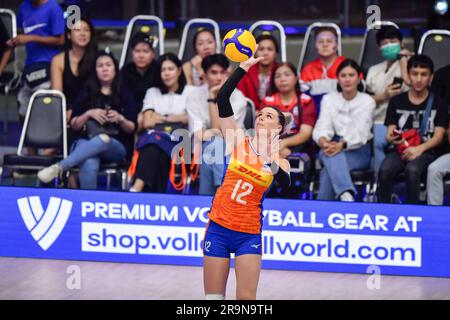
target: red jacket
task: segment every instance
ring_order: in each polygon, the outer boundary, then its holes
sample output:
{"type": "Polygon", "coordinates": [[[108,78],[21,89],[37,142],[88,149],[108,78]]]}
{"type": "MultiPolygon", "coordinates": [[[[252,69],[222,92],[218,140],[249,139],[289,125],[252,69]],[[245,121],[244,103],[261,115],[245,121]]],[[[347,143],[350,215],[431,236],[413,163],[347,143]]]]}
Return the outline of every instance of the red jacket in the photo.
{"type": "MultiPolygon", "coordinates": [[[[258,95],[259,79],[259,70],[258,65],[253,65],[249,70],[246,75],[242,78],[237,87],[245,96],[253,101],[257,110],[259,109],[261,102],[258,95]]],[[[270,77],[278,65],[275,61],[272,66],[271,72],[270,77]]]]}

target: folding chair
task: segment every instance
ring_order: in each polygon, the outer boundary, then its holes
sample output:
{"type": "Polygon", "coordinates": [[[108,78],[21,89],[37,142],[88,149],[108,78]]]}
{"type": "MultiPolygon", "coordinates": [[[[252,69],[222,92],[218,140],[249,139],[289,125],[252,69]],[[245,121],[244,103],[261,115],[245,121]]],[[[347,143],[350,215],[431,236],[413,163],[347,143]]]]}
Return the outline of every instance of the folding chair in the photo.
{"type": "MultiPolygon", "coordinates": [[[[27,170],[36,171],[54,164],[67,157],[68,152],[67,143],[66,104],[65,96],[60,91],[52,90],[39,90],[32,95],[26,115],[18,147],[17,154],[4,155],[4,168],[8,168],[12,173],[18,170],[27,170]],[[24,147],[31,147],[40,149],[47,148],[53,148],[63,152],[56,155],[45,156],[43,155],[24,155],[23,152],[24,147]]],[[[36,184],[39,185],[38,179],[36,184]]]]}
{"type": "MultiPolygon", "coordinates": [[[[21,74],[19,70],[18,64],[18,60],[16,60],[16,49],[14,49],[12,55],[10,59],[9,64],[13,63],[13,72],[4,72],[0,84],[0,92],[5,95],[5,110],[4,117],[3,132],[6,134],[8,131],[9,101],[9,95],[17,90],[20,84],[21,74]]],[[[17,36],[16,16],[14,12],[8,9],[0,9],[0,18],[1,22],[5,26],[9,39],[17,36]]],[[[0,55],[4,54],[0,51],[0,55]]]]}
{"type": "Polygon", "coordinates": [[[270,20],[263,20],[255,22],[251,25],[249,30],[255,37],[255,38],[263,34],[269,34],[273,36],[277,40],[279,49],[280,51],[277,57],[277,61],[278,63],[286,61],[286,38],[285,31],[283,27],[279,22],[270,20]]]}
{"type": "Polygon", "coordinates": [[[399,29],[398,25],[390,21],[376,21],[375,23],[369,26],[366,30],[364,37],[363,43],[361,49],[359,60],[359,65],[362,67],[364,75],[366,75],[370,67],[383,61],[384,60],[381,54],[376,40],[376,36],[380,27],[383,26],[393,26],[398,29],[399,29]]]}
{"type": "Polygon", "coordinates": [[[423,54],[429,56],[433,60],[434,66],[435,71],[450,64],[450,31],[446,30],[433,29],[428,31],[422,36],[419,47],[418,52],[419,54],[423,54]]]}
{"type": "Polygon", "coordinates": [[[330,27],[335,29],[337,33],[338,37],[338,55],[342,55],[341,31],[338,25],[333,23],[317,22],[310,25],[307,30],[304,41],[298,65],[298,70],[299,74],[305,65],[314,60],[318,58],[317,51],[315,47],[315,33],[317,28],[322,27],[330,27]]]}
{"type": "Polygon", "coordinates": [[[193,41],[196,33],[203,29],[208,29],[212,31],[215,35],[216,47],[216,53],[220,53],[222,45],[221,44],[221,39],[219,30],[219,26],[217,22],[211,19],[196,18],[190,20],[185,24],[182,35],[178,57],[183,62],[190,60],[191,58],[195,56],[195,49],[193,41]]]}
{"type": "Polygon", "coordinates": [[[375,182],[375,172],[372,170],[365,170],[363,171],[351,171],[351,175],[352,181],[356,188],[358,192],[358,200],[366,202],[373,202],[373,190],[375,182]]]}
{"type": "Polygon", "coordinates": [[[136,33],[141,32],[147,34],[153,41],[153,47],[155,54],[155,58],[157,58],[164,53],[164,35],[163,22],[159,17],[150,15],[139,15],[132,18],[128,24],[126,32],[124,44],[122,50],[120,62],[120,68],[121,68],[132,60],[132,50],[130,46],[130,42],[136,33]]]}

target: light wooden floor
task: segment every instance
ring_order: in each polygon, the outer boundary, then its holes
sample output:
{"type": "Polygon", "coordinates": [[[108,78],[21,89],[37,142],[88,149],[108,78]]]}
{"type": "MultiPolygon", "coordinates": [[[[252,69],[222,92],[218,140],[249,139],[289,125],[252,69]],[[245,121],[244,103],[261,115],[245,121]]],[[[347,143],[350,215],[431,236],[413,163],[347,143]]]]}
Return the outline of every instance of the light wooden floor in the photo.
{"type": "MultiPolygon", "coordinates": [[[[0,258],[0,299],[161,299],[180,300],[203,299],[202,268],[160,265],[127,264],[53,260],[0,258]],[[65,284],[69,276],[66,269],[72,265],[79,266],[81,275],[81,290],[69,290],[65,284]]],[[[258,299],[425,299],[450,299],[450,278],[429,278],[381,276],[381,288],[377,290],[370,290],[366,287],[369,275],[267,270],[262,270],[258,291],[258,299]]],[[[227,290],[227,299],[235,299],[235,285],[234,268],[230,274],[227,290]]]]}

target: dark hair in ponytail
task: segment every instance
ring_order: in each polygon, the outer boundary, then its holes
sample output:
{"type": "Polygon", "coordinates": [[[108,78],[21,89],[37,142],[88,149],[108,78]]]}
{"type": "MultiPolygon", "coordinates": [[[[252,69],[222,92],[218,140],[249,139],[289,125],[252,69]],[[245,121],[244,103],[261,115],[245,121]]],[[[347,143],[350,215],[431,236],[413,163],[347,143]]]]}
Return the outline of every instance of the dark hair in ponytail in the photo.
{"type": "Polygon", "coordinates": [[[283,112],[276,107],[272,106],[267,106],[262,109],[266,108],[270,108],[274,109],[277,113],[278,118],[278,122],[282,127],[280,132],[278,133],[281,135],[283,134],[289,121],[288,120],[283,112]]]}

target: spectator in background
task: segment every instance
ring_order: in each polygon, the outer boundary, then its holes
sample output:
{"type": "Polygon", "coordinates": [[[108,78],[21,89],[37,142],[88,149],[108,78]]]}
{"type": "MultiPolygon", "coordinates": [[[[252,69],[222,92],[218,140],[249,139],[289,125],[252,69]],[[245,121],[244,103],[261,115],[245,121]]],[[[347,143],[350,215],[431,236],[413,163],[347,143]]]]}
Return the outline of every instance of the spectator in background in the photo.
{"type": "Polygon", "coordinates": [[[376,175],[386,154],[384,150],[388,145],[386,138],[387,129],[384,124],[388,103],[391,98],[407,90],[410,83],[407,73],[407,60],[413,54],[403,47],[401,31],[393,26],[382,26],[378,31],[376,37],[377,43],[384,61],[371,67],[368,71],[366,81],[366,90],[374,99],[376,103],[375,117],[374,122],[374,164],[376,175]]]}
{"type": "Polygon", "coordinates": [[[127,88],[135,97],[138,110],[142,110],[143,100],[148,89],[153,86],[154,79],[156,71],[156,64],[154,60],[155,55],[152,41],[146,34],[139,32],[131,39],[132,57],[132,61],[122,68],[121,73],[123,83],[127,88]]]}
{"type": "Polygon", "coordinates": [[[447,104],[448,105],[450,105],[450,65],[448,65],[438,70],[434,73],[432,84],[432,88],[433,92],[444,100],[447,104]]]}
{"type": "MultiPolygon", "coordinates": [[[[449,124],[447,139],[444,138],[445,148],[444,155],[436,160],[428,167],[427,182],[427,203],[431,205],[443,205],[444,185],[444,177],[450,173],[450,122],[449,124]]],[[[434,73],[432,84],[432,91],[446,102],[447,106],[450,106],[450,65],[447,65],[434,73]]],[[[450,107],[449,109],[449,122],[450,120],[450,107]]]]}
{"type": "Polygon", "coordinates": [[[411,84],[409,91],[392,98],[389,103],[385,123],[388,129],[386,138],[390,144],[398,145],[406,145],[401,134],[414,128],[420,136],[420,144],[397,149],[400,151],[388,153],[380,168],[379,175],[378,202],[391,202],[392,191],[396,180],[401,173],[405,171],[406,189],[406,202],[412,204],[420,203],[420,183],[427,171],[428,166],[442,153],[442,141],[448,126],[447,113],[447,106],[440,97],[432,93],[429,89],[433,76],[433,61],[425,55],[416,55],[409,59],[407,69],[411,84]]]}
{"type": "MultiPolygon", "coordinates": [[[[450,173],[450,121],[449,123],[448,132],[445,154],[443,155],[433,162],[432,162],[428,168],[427,181],[427,203],[430,205],[443,205],[444,195],[444,177],[450,173]]],[[[449,109],[449,120],[450,118],[450,107],[449,109]]]]}
{"type": "Polygon", "coordinates": [[[315,46],[319,57],[315,60],[309,63],[301,69],[300,79],[302,83],[307,85],[310,89],[309,92],[314,98],[316,106],[319,107],[323,95],[332,92],[336,92],[337,84],[337,69],[341,63],[346,58],[342,56],[338,56],[338,35],[335,29],[331,27],[317,27],[315,34],[315,46]]]}
{"type": "Polygon", "coordinates": [[[109,163],[120,162],[130,157],[133,145],[133,136],[136,126],[137,111],[134,98],[130,92],[120,86],[118,63],[108,49],[98,53],[94,60],[95,71],[74,104],[73,115],[71,122],[71,128],[79,134],[72,146],[70,156],[56,164],[39,171],[38,177],[43,183],[48,183],[58,176],[76,166],[80,166],[79,179],[81,189],[97,189],[97,178],[100,162],[109,163]]]}
{"type": "Polygon", "coordinates": [[[156,65],[155,87],[148,89],[144,99],[143,105],[142,114],[139,118],[139,131],[145,131],[139,137],[137,144],[137,148],[139,151],[135,174],[135,180],[130,192],[154,192],[163,193],[166,189],[171,162],[171,154],[173,147],[179,142],[171,140],[171,133],[176,129],[186,127],[188,122],[187,105],[187,97],[194,87],[186,85],[186,79],[183,73],[181,62],[175,54],[171,53],[166,53],[159,58],[156,65]]]}
{"type": "Polygon", "coordinates": [[[11,47],[26,45],[26,58],[23,76],[23,82],[18,94],[19,110],[19,117],[22,123],[25,117],[30,99],[33,93],[40,89],[48,89],[51,87],[50,72],[50,65],[53,57],[58,54],[65,41],[64,37],[65,29],[65,24],[63,12],[56,0],[28,0],[21,3],[17,17],[17,21],[18,29],[24,32],[6,43],[11,47]]]}
{"type": "Polygon", "coordinates": [[[65,94],[68,112],[67,117],[70,122],[71,111],[78,96],[83,88],[91,73],[95,57],[97,53],[97,46],[95,38],[95,31],[93,25],[88,19],[81,18],[79,28],[75,27],[71,29],[66,29],[66,49],[61,53],[53,57],[51,65],[51,83],[52,89],[61,91],[65,94]]]}
{"type": "Polygon", "coordinates": [[[302,150],[305,145],[312,139],[312,132],[317,119],[316,111],[313,99],[308,95],[301,93],[295,66],[288,61],[279,65],[274,69],[271,81],[270,88],[271,96],[265,97],[261,104],[261,108],[268,106],[276,107],[283,112],[289,112],[291,115],[291,123],[286,126],[287,135],[281,136],[280,147],[280,154],[286,158],[292,152],[298,152],[302,150]]]}
{"type": "MultiPolygon", "coordinates": [[[[213,195],[220,185],[223,178],[224,170],[224,162],[214,163],[210,160],[216,158],[216,153],[218,146],[225,146],[219,126],[219,119],[217,103],[217,95],[219,90],[227,78],[227,74],[229,66],[229,60],[222,54],[213,54],[204,58],[202,62],[202,68],[205,73],[205,84],[201,86],[193,88],[188,96],[187,103],[187,110],[189,117],[189,131],[194,134],[196,143],[202,143],[203,160],[200,166],[200,173],[199,194],[204,195],[213,195]]],[[[243,128],[247,105],[244,95],[236,88],[230,98],[236,122],[239,127],[243,128]]]]}
{"type": "Polygon", "coordinates": [[[359,77],[361,70],[357,63],[347,58],[340,64],[337,70],[338,84],[338,92],[329,93],[323,97],[319,118],[313,131],[313,139],[321,148],[319,157],[324,166],[320,174],[320,187],[318,195],[318,200],[329,200],[338,199],[342,201],[353,201],[356,193],[351,177],[351,170],[365,170],[370,167],[371,159],[371,149],[369,141],[372,137],[371,129],[373,124],[373,118],[375,107],[375,101],[368,94],[360,92],[363,88],[359,77]]]}
{"type": "Polygon", "coordinates": [[[194,37],[193,43],[195,50],[196,55],[187,62],[183,64],[182,70],[183,70],[186,78],[187,84],[197,86],[204,84],[204,72],[201,67],[202,60],[207,56],[216,53],[216,41],[215,36],[213,31],[209,29],[204,28],[197,31],[194,37]]]}
{"type": "Polygon", "coordinates": [[[9,35],[7,30],[1,19],[0,21],[0,83],[3,82],[3,73],[11,57],[12,53],[12,48],[11,48],[7,46],[7,42],[9,39],[9,35]]]}
{"type": "Polygon", "coordinates": [[[279,52],[279,49],[277,41],[271,34],[263,34],[257,37],[256,41],[258,45],[255,57],[264,57],[264,60],[253,66],[249,70],[249,71],[242,79],[239,83],[237,88],[247,97],[252,100],[257,110],[261,109],[261,102],[269,93],[271,77],[277,65],[276,59],[279,52]]]}

